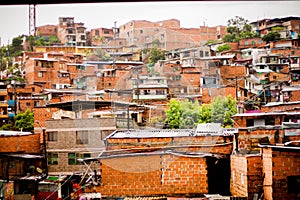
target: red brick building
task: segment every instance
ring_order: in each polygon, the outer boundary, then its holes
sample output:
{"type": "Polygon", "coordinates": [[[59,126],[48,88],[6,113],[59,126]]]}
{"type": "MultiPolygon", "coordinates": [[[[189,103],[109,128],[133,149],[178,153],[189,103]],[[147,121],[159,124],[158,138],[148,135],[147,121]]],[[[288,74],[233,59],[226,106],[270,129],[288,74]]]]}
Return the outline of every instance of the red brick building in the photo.
{"type": "Polygon", "coordinates": [[[38,36],[42,35],[40,36],[57,36],[57,26],[55,25],[46,25],[42,26],[36,27],[36,35],[38,36]]]}
{"type": "Polygon", "coordinates": [[[88,39],[88,44],[92,46],[94,46],[106,44],[111,40],[114,39],[114,33],[112,28],[94,28],[96,29],[91,29],[88,33],[87,37],[88,39]]]}
{"type": "Polygon", "coordinates": [[[235,154],[231,156],[231,191],[232,195],[237,196],[246,197],[250,199],[264,195],[264,199],[294,199],[297,195],[297,184],[294,183],[300,178],[299,158],[299,143],[300,135],[298,122],[300,118],[300,112],[295,112],[294,108],[298,106],[298,102],[277,104],[272,106],[267,104],[264,109],[264,112],[237,114],[234,116],[235,126],[239,129],[238,133],[235,137],[235,154]],[[298,164],[288,164],[289,162],[298,164]]]}
{"type": "Polygon", "coordinates": [[[169,50],[174,50],[180,48],[187,48],[199,45],[201,41],[203,43],[209,40],[216,40],[222,38],[226,31],[226,26],[210,27],[205,26],[198,28],[180,28],[180,21],[175,19],[171,19],[155,22],[151,22],[144,20],[134,20],[120,26],[119,29],[120,30],[119,37],[122,38],[126,38],[127,42],[127,45],[136,45],[142,49],[147,49],[153,47],[153,42],[157,43],[158,47],[162,49],[169,50]]]}
{"type": "Polygon", "coordinates": [[[86,188],[86,192],[99,192],[105,197],[146,196],[165,195],[169,196],[176,195],[199,195],[207,193],[229,195],[229,163],[228,156],[232,150],[232,135],[222,133],[221,129],[213,129],[207,128],[206,131],[203,127],[196,130],[140,130],[116,131],[107,137],[105,140],[106,151],[98,158],[100,163],[101,178],[99,181],[100,185],[86,188]],[[208,135],[209,131],[211,135],[208,135]]]}
{"type": "Polygon", "coordinates": [[[1,131],[0,134],[0,179],[0,183],[4,189],[0,193],[2,197],[5,197],[5,199],[31,199],[31,195],[32,196],[37,194],[37,185],[40,180],[44,179],[47,175],[47,166],[45,158],[45,151],[44,147],[40,141],[40,134],[35,134],[28,132],[6,131],[1,131]]]}

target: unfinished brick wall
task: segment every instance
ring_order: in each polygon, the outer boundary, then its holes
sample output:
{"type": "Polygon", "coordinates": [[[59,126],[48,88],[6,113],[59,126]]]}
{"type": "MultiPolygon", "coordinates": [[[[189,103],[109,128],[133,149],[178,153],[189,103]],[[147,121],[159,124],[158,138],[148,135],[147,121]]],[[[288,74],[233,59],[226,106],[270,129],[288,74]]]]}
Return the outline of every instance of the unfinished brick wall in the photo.
{"type": "Polygon", "coordinates": [[[245,76],[246,72],[246,67],[244,66],[230,66],[226,65],[225,67],[225,65],[220,67],[220,73],[222,77],[222,78],[227,79],[232,78],[232,79],[237,77],[240,78],[245,76]]]}
{"type": "Polygon", "coordinates": [[[36,35],[49,36],[56,36],[57,34],[57,26],[55,25],[43,25],[45,26],[40,26],[36,28],[36,35]]]}
{"type": "Polygon", "coordinates": [[[260,155],[231,155],[231,170],[230,189],[231,193],[233,196],[242,197],[246,197],[250,200],[251,199],[252,200],[255,193],[259,193],[259,185],[262,185],[262,163],[260,155]]]}
{"type": "Polygon", "coordinates": [[[278,128],[274,127],[273,129],[269,129],[257,128],[250,130],[245,129],[243,130],[239,130],[238,140],[239,146],[239,150],[243,149],[250,150],[257,150],[257,144],[260,139],[267,137],[270,143],[278,143],[283,141],[284,134],[282,130],[278,128]]]}
{"type": "MultiPolygon", "coordinates": [[[[101,159],[101,165],[100,166],[102,179],[101,180],[101,186],[93,187],[96,191],[107,197],[134,196],[184,194],[207,193],[208,189],[206,163],[206,158],[198,158],[180,157],[168,154],[163,155],[149,155],[131,156],[101,159]]],[[[86,188],[87,191],[94,190],[91,188],[86,188]]]]}
{"type": "Polygon", "coordinates": [[[278,105],[272,106],[262,106],[262,110],[260,111],[265,112],[273,112],[280,111],[291,112],[295,112],[295,109],[299,107],[300,105],[300,103],[298,102],[291,103],[293,102],[289,103],[283,103],[278,105]]]}
{"type": "Polygon", "coordinates": [[[38,154],[41,152],[40,141],[40,134],[29,134],[31,135],[27,135],[9,136],[0,136],[0,152],[4,153],[5,152],[22,152],[27,153],[38,154]]]}
{"type": "Polygon", "coordinates": [[[196,137],[191,136],[191,137],[161,137],[145,138],[108,138],[106,144],[107,150],[130,149],[159,150],[167,147],[171,147],[179,151],[195,151],[205,153],[210,153],[227,154],[227,155],[231,154],[233,147],[232,143],[233,139],[232,137],[210,136],[194,136],[196,137]]]}
{"type": "Polygon", "coordinates": [[[288,191],[288,186],[287,177],[292,176],[300,176],[300,154],[299,150],[291,150],[279,148],[274,148],[268,147],[270,148],[263,148],[262,150],[263,160],[262,158],[263,164],[263,172],[265,176],[263,184],[264,184],[264,197],[266,200],[293,199],[297,199],[297,193],[293,193],[288,191]]]}

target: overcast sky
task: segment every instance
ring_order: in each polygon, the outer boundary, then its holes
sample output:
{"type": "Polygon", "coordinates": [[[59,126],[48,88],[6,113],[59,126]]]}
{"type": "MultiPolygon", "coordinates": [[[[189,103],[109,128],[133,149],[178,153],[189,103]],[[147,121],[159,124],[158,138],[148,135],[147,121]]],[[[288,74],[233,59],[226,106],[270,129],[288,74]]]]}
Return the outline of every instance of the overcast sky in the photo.
{"type": "MultiPolygon", "coordinates": [[[[259,19],[292,16],[300,16],[300,1],[200,1],[182,2],[178,1],[172,2],[158,2],[141,2],[137,3],[131,2],[122,3],[74,4],[37,5],[36,6],[36,26],[51,24],[57,26],[59,17],[74,17],[76,22],[83,22],[88,30],[101,27],[110,28],[114,26],[115,20],[119,26],[133,20],[147,20],[152,22],[170,19],[178,19],[181,23],[181,27],[188,28],[196,28],[205,23],[209,26],[222,25],[227,25],[227,20],[236,16],[241,16],[247,19],[251,22],[259,19]]],[[[1,45],[6,44],[16,37],[23,34],[28,34],[29,30],[29,9],[28,5],[11,5],[9,6],[0,6],[0,28],[1,45]]]]}

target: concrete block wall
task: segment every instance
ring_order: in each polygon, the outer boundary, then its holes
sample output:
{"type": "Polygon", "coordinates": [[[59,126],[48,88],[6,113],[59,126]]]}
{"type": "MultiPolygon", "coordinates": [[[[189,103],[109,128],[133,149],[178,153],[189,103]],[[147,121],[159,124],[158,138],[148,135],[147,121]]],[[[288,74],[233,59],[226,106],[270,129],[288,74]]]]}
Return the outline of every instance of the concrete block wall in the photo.
{"type": "Polygon", "coordinates": [[[54,149],[81,148],[85,149],[94,148],[104,148],[103,140],[103,134],[107,134],[112,133],[115,129],[115,118],[92,118],[88,119],[81,119],[73,120],[69,119],[55,120],[46,120],[47,128],[47,132],[57,131],[57,141],[48,141],[47,143],[48,149],[54,149]],[[76,131],[80,131],[80,130],[84,131],[88,131],[89,134],[88,139],[89,140],[88,144],[76,144],[76,131]],[[103,133],[102,131],[108,131],[108,133],[106,132],[103,133]]]}
{"type": "MultiPolygon", "coordinates": [[[[71,174],[75,172],[80,172],[84,173],[87,168],[83,163],[79,163],[75,165],[69,165],[68,162],[68,152],[54,152],[59,154],[58,155],[57,161],[58,163],[59,164],[55,165],[48,164],[48,172],[51,174],[55,174],[59,173],[66,174],[71,174]]],[[[99,163],[96,162],[92,164],[90,168],[93,169],[99,169],[99,163]]],[[[88,150],[84,151],[80,150],[76,151],[73,150],[72,152],[69,153],[90,153],[88,150]]],[[[91,153],[91,157],[98,157],[99,153],[100,152],[93,152],[95,153],[91,153]]]]}
{"type": "MultiPolygon", "coordinates": [[[[164,155],[151,155],[129,156],[123,157],[102,159],[100,166],[102,179],[101,180],[101,186],[96,186],[93,188],[104,196],[109,197],[136,196],[178,194],[201,193],[207,193],[208,189],[206,163],[206,158],[196,158],[180,157],[166,154],[164,155]]],[[[86,188],[87,191],[94,189],[92,188],[86,188]]]]}

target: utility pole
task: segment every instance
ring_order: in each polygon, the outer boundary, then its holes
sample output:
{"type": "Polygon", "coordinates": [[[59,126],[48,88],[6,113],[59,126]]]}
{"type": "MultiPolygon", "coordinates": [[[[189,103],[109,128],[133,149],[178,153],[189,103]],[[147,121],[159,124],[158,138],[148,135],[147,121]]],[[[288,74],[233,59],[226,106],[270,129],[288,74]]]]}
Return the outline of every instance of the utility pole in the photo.
{"type": "Polygon", "coordinates": [[[40,127],[42,129],[43,143],[43,150],[44,164],[45,169],[46,177],[48,176],[48,165],[47,150],[46,135],[46,128],[43,128],[40,123],[40,121],[36,120],[36,122],[40,127]]]}
{"type": "Polygon", "coordinates": [[[236,100],[238,100],[238,86],[237,75],[235,78],[235,82],[236,96],[236,100]]]}
{"type": "Polygon", "coordinates": [[[129,118],[130,120],[129,115],[129,108],[130,104],[128,101],[127,114],[127,128],[129,131],[130,127],[130,123],[129,118]]]}
{"type": "Polygon", "coordinates": [[[29,4],[29,35],[35,36],[36,22],[36,4],[29,4]]]}

